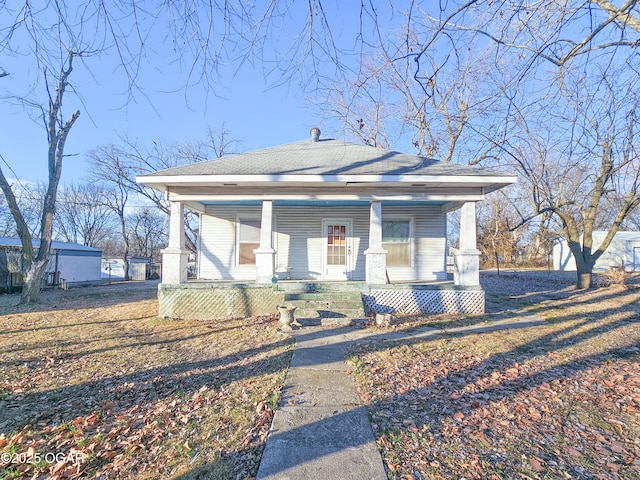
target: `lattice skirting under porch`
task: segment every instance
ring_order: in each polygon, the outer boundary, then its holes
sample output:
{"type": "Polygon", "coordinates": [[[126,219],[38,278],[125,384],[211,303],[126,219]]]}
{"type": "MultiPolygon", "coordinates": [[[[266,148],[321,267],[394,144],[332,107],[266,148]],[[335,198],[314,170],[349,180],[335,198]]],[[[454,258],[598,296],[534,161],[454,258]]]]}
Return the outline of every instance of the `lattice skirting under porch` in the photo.
{"type": "Polygon", "coordinates": [[[166,285],[160,284],[158,292],[159,308],[159,317],[204,320],[238,318],[277,313],[277,306],[284,304],[284,292],[273,291],[270,287],[234,286],[219,286],[192,284],[176,285],[166,285]]]}
{"type": "Polygon", "coordinates": [[[400,290],[386,289],[374,290],[362,295],[366,314],[384,313],[415,314],[458,313],[467,314],[483,314],[485,310],[485,298],[484,291],[480,289],[436,289],[432,290],[422,289],[404,289],[400,290]]]}

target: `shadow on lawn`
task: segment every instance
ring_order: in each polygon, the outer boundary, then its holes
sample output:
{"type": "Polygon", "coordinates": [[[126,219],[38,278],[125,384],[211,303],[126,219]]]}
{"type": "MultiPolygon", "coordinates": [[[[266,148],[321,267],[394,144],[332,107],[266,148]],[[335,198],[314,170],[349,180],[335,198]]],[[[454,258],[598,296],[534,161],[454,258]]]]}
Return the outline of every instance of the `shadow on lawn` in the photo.
{"type": "MultiPolygon", "coordinates": [[[[551,321],[561,327],[553,331],[533,338],[528,342],[452,372],[431,381],[426,392],[421,385],[402,394],[383,400],[392,409],[406,401],[406,397],[422,397],[436,415],[436,423],[430,425],[431,432],[437,435],[444,423],[463,407],[472,410],[509,397],[518,392],[525,391],[557,379],[563,380],[601,362],[628,358],[638,353],[640,345],[636,342],[573,359],[524,375],[510,379],[503,374],[516,362],[524,363],[535,357],[558,352],[567,347],[576,346],[639,321],[631,296],[627,299],[623,293],[603,291],[599,297],[590,299],[589,303],[604,299],[620,298],[619,306],[605,309],[597,313],[603,318],[613,315],[629,314],[624,318],[604,323],[589,319],[574,322],[585,316],[578,313],[569,313],[557,316],[551,321]],[[480,388],[473,392],[473,398],[485,398],[469,407],[469,399],[459,395],[466,385],[474,384],[492,372],[501,372],[503,380],[498,384],[480,388]]],[[[427,337],[413,338],[411,332],[400,340],[391,332],[372,332],[356,342],[347,341],[345,346],[355,348],[354,352],[361,353],[383,350],[395,345],[412,345],[470,336],[490,330],[509,330],[515,328],[534,328],[538,324],[549,324],[545,321],[517,322],[506,325],[484,325],[491,316],[477,317],[476,325],[481,330],[461,329],[454,332],[426,331],[427,337]]],[[[278,443],[302,434],[303,430],[316,431],[329,431],[349,422],[351,410],[337,412],[332,417],[288,432],[272,433],[268,441],[278,443]]],[[[298,341],[344,334],[347,329],[338,328],[306,333],[302,330],[295,335],[298,341]]],[[[564,306],[568,307],[583,304],[583,292],[576,292],[574,297],[568,298],[564,306]]],[[[363,440],[359,438],[347,438],[338,448],[345,449],[360,446],[363,440]]],[[[282,464],[278,466],[280,474],[295,465],[293,458],[282,458],[282,464]]],[[[311,461],[333,452],[319,449],[311,461]]],[[[369,405],[374,411],[382,405],[369,405]]]]}
{"type": "MultiPolygon", "coordinates": [[[[492,330],[508,330],[555,324],[560,328],[546,334],[539,335],[525,343],[435,379],[428,385],[431,395],[424,400],[439,414],[438,421],[430,428],[437,433],[467,399],[451,397],[468,385],[478,381],[491,372],[505,373],[516,362],[524,363],[536,357],[549,354],[558,355],[563,348],[579,346],[604,334],[616,331],[639,321],[638,310],[632,291],[604,289],[600,292],[573,290],[570,286],[573,279],[565,285],[561,283],[555,286],[539,285],[540,291],[526,293],[526,286],[511,302],[503,297],[488,295],[489,298],[500,298],[502,305],[492,314],[462,319],[446,319],[430,325],[438,330],[419,330],[406,332],[374,331],[363,334],[361,340],[347,340],[345,345],[357,354],[384,350],[395,345],[412,345],[477,335],[492,330]],[[596,311],[592,311],[591,304],[617,299],[617,306],[596,311]],[[550,308],[555,308],[552,318],[543,319],[537,316],[550,308]],[[508,320],[516,317],[525,319],[509,324],[497,324],[498,320],[508,320]],[[577,306],[584,306],[586,312],[571,313],[567,310],[577,306]],[[604,319],[614,315],[619,319],[603,323],[593,316],[604,319]],[[558,305],[538,305],[541,301],[557,300],[558,305]],[[515,311],[528,306],[527,312],[515,311]]],[[[525,391],[557,379],[563,380],[601,362],[637,356],[640,350],[638,342],[630,341],[628,345],[614,347],[578,358],[568,359],[564,362],[530,374],[510,379],[503,375],[503,382],[475,391],[476,396],[486,395],[486,399],[470,408],[480,408],[488,403],[508,398],[517,392],[525,391]]],[[[271,434],[267,442],[284,442],[290,434],[300,435],[302,430],[329,430],[349,421],[349,412],[337,412],[333,417],[287,432],[271,434]]],[[[342,327],[305,333],[304,329],[295,334],[297,341],[343,334],[351,330],[342,327]]],[[[394,408],[407,396],[423,396],[423,385],[384,401],[394,408]]],[[[216,464],[201,467],[181,476],[180,480],[206,478],[207,471],[221,466],[216,464]]],[[[345,449],[362,445],[361,438],[348,438],[340,448],[345,449]]],[[[278,467],[280,474],[284,475],[292,460],[284,458],[278,467]]],[[[315,457],[307,460],[312,461],[332,452],[318,450],[315,457]]],[[[374,410],[380,406],[369,405],[374,410]]]]}
{"type": "Polygon", "coordinates": [[[98,308],[112,306],[118,306],[128,302],[135,302],[147,299],[156,299],[159,281],[152,280],[146,281],[137,281],[121,282],[110,285],[106,284],[78,287],[67,290],[56,289],[50,290],[42,290],[38,303],[23,305],[18,305],[20,294],[3,295],[0,305],[0,315],[42,312],[47,312],[55,310],[61,310],[83,308],[98,308]]]}
{"type": "MultiPolygon", "coordinates": [[[[289,341],[284,339],[263,347],[241,351],[214,359],[170,364],[132,372],[31,393],[16,395],[14,399],[0,411],[0,424],[3,430],[20,430],[25,424],[48,420],[51,415],[55,415],[57,420],[63,422],[87,415],[97,409],[106,401],[113,401],[118,404],[129,402],[134,399],[143,399],[149,403],[165,399],[178,391],[185,396],[193,395],[200,387],[218,388],[222,385],[239,379],[253,377],[257,371],[261,374],[279,371],[277,367],[290,353],[287,352],[247,362],[242,360],[288,345],[289,341]],[[66,401],[74,403],[75,408],[65,416],[48,407],[55,401],[61,402],[66,401]],[[18,421],[22,410],[39,412],[38,416],[18,421]]],[[[149,344],[174,343],[185,340],[190,337],[184,337],[165,342],[152,342],[149,344]]]]}
{"type": "MultiPolygon", "coordinates": [[[[154,346],[168,346],[173,344],[212,336],[212,332],[205,332],[166,339],[158,340],[156,332],[134,333],[124,331],[117,335],[103,336],[91,339],[83,339],[82,346],[86,347],[90,345],[113,341],[119,342],[110,346],[66,353],[55,354],[49,357],[53,363],[63,361],[68,358],[79,359],[83,357],[120,350],[124,348],[140,348],[154,346]]],[[[10,353],[24,351],[34,352],[34,356],[28,357],[20,357],[20,363],[28,365],[42,361],[41,351],[48,348],[64,349],[79,345],[77,339],[61,340],[55,339],[50,341],[16,345],[6,349],[4,353],[10,353]]],[[[15,360],[0,361],[0,366],[16,364],[15,360]]],[[[144,320],[149,317],[132,318],[118,321],[121,322],[129,322],[133,320],[144,320]]],[[[94,322],[99,324],[104,322],[94,322]]]]}
{"type": "MultiPolygon", "coordinates": [[[[255,349],[248,349],[210,360],[177,363],[80,383],[33,394],[27,393],[20,400],[0,413],[0,424],[7,421],[3,427],[20,428],[25,423],[46,420],[46,406],[53,399],[65,400],[93,398],[108,399],[117,402],[133,402],[142,395],[147,403],[166,398],[177,391],[184,390],[186,395],[193,395],[199,386],[206,385],[216,389],[232,380],[252,377],[256,371],[271,373],[278,371],[277,366],[288,356],[288,352],[249,361],[242,360],[287,345],[288,341],[284,339],[255,349]],[[30,411],[45,410],[38,418],[12,422],[21,405],[28,405],[30,411]],[[47,401],[42,400],[43,394],[47,396],[47,401]]],[[[613,331],[638,321],[637,307],[632,304],[631,296],[625,298],[624,292],[604,292],[601,297],[591,298],[585,303],[583,292],[576,292],[563,298],[565,308],[615,298],[622,300],[617,306],[597,312],[598,316],[630,314],[629,317],[600,325],[596,320],[585,320],[535,338],[528,342],[432,381],[429,387],[430,391],[439,391],[438,396],[426,399],[442,412],[438,424],[431,426],[436,432],[445,420],[456,412],[456,400],[451,400],[451,395],[483,377],[490,371],[505,372],[516,360],[522,363],[540,355],[556,352],[569,346],[574,346],[605,333],[613,331]]],[[[516,378],[477,392],[488,396],[487,401],[495,401],[555,379],[563,379],[605,359],[626,358],[637,352],[638,343],[628,345],[572,360],[537,372],[532,375],[516,378]]],[[[477,330],[446,332],[433,330],[427,337],[412,338],[410,333],[400,340],[391,332],[374,331],[363,334],[361,341],[343,340],[335,346],[354,347],[358,354],[387,349],[395,344],[412,345],[449,338],[477,335],[477,330]]],[[[222,452],[218,461],[195,468],[179,478],[184,479],[209,478],[212,470],[227,471],[238,452],[222,452]]],[[[296,335],[296,340],[343,335],[354,330],[341,328],[309,332],[299,331],[296,335]]],[[[346,420],[349,412],[342,412],[319,422],[321,427],[332,429],[346,420]]],[[[561,313],[554,317],[553,323],[559,324],[583,318],[585,314],[561,313]]],[[[76,415],[86,415],[95,409],[95,405],[91,403],[79,407],[69,419],[76,415]]],[[[350,438],[340,448],[347,449],[361,444],[362,438],[350,438]]],[[[493,319],[491,314],[473,319],[477,327],[493,319]]],[[[511,325],[502,325],[488,328],[509,330],[520,326],[516,323],[511,325]]],[[[274,433],[269,440],[275,442],[283,440],[282,434],[274,433]]],[[[422,386],[403,395],[422,394],[422,386]]],[[[390,404],[403,400],[401,395],[385,401],[390,404]]],[[[261,441],[252,446],[258,451],[264,446],[261,441]]],[[[283,459],[281,472],[288,468],[287,460],[283,459]]],[[[190,338],[187,336],[167,342],[180,342],[190,338]]],[[[331,453],[318,450],[317,457],[331,453]]],[[[141,347],[154,342],[139,342],[141,347]]],[[[458,326],[453,321],[448,327],[458,326]]]]}
{"type": "MultiPolygon", "coordinates": [[[[66,425],[97,415],[105,420],[105,434],[112,428],[109,424],[120,425],[118,418],[136,418],[136,414],[143,414],[154,423],[155,411],[162,402],[169,406],[177,399],[180,405],[190,405],[203,389],[214,394],[212,405],[229,401],[222,392],[237,392],[236,381],[251,380],[244,388],[251,390],[252,378],[284,372],[291,358],[290,339],[285,338],[211,358],[197,359],[197,355],[191,355],[192,361],[175,361],[182,355],[182,345],[189,345],[189,341],[199,337],[199,345],[208,344],[215,349],[217,331],[209,328],[205,331],[169,339],[154,339],[146,334],[132,336],[123,331],[122,340],[129,344],[89,350],[68,356],[75,362],[85,355],[90,363],[94,354],[113,350],[116,354],[107,358],[117,359],[118,348],[138,350],[150,346],[169,346],[165,353],[170,363],[111,375],[105,378],[95,378],[71,384],[72,378],[65,380],[66,385],[32,392],[7,394],[0,389],[0,434],[4,433],[9,438],[25,426],[46,425],[48,429],[66,425]]],[[[219,467],[224,471],[238,458],[237,451],[219,455],[219,467]]],[[[219,428],[224,432],[231,419],[225,419],[222,408],[219,420],[211,424],[212,431],[219,428]]],[[[50,370],[52,375],[65,370],[64,353],[60,362],[52,362],[50,370]]],[[[107,465],[103,459],[97,459],[88,468],[95,469],[107,465]]],[[[157,416],[159,432],[163,431],[164,417],[166,413],[157,416]]],[[[245,446],[259,453],[264,445],[259,443],[245,446]]],[[[74,340],[68,339],[62,351],[72,349],[74,340]]],[[[255,400],[242,398],[237,393],[232,397],[241,402],[255,400]]],[[[84,366],[88,374],[92,364],[84,362],[79,368],[84,366]]],[[[191,447],[195,453],[203,448],[196,444],[191,447]]],[[[247,414],[252,415],[255,409],[252,402],[247,414]]],[[[127,473],[127,478],[135,478],[135,466],[131,474],[127,473]]],[[[207,328],[191,323],[192,328],[207,328]]],[[[176,328],[180,328],[182,322],[175,322],[176,328]]],[[[109,335],[110,341],[120,337],[109,335]]],[[[172,420],[179,423],[179,416],[172,420]]],[[[88,435],[95,435],[90,428],[88,435]]],[[[186,443],[186,437],[180,441],[186,443]]],[[[219,478],[230,478],[224,475],[219,478]]]]}
{"type": "MultiPolygon", "coordinates": [[[[426,337],[419,338],[400,332],[402,340],[391,333],[372,334],[356,344],[355,352],[362,353],[383,350],[394,345],[411,345],[476,335],[489,330],[509,330],[513,328],[530,328],[538,324],[557,324],[559,329],[533,338],[528,342],[471,365],[463,366],[461,370],[453,371],[431,381],[426,391],[420,386],[383,401],[392,410],[407,402],[406,398],[424,398],[424,402],[438,419],[429,428],[437,436],[444,422],[463,407],[472,410],[509,397],[518,392],[525,391],[557,379],[563,380],[599,363],[636,356],[640,350],[638,342],[630,341],[628,345],[614,347],[579,358],[569,359],[560,364],[512,379],[502,375],[503,381],[498,384],[476,389],[473,398],[486,397],[471,407],[464,402],[470,402],[470,398],[459,395],[466,385],[474,384],[492,372],[503,374],[517,362],[524,363],[535,357],[558,352],[564,348],[581,345],[603,334],[614,332],[639,321],[637,306],[634,297],[623,292],[603,290],[602,294],[589,297],[587,303],[583,302],[584,292],[577,292],[566,300],[563,308],[619,298],[618,306],[600,310],[597,314],[601,319],[616,315],[619,319],[605,323],[590,319],[575,322],[586,317],[580,313],[557,314],[551,322],[536,320],[536,315],[523,326],[521,321],[510,325],[497,325],[485,324],[492,316],[477,317],[475,324],[478,329],[460,329],[454,332],[432,331],[423,331],[426,337]]],[[[456,323],[452,321],[447,327],[456,327],[456,323]]],[[[382,406],[370,405],[374,411],[382,406]]]]}
{"type": "MultiPolygon", "coordinates": [[[[493,371],[504,373],[515,361],[522,362],[539,355],[556,351],[571,345],[577,345],[601,334],[628,324],[628,319],[603,326],[595,326],[587,331],[573,334],[577,330],[593,322],[586,321],[537,338],[526,344],[493,356],[476,364],[434,380],[429,386],[429,392],[438,392],[437,395],[424,397],[421,386],[385,400],[384,404],[394,408],[399,404],[406,403],[405,397],[422,396],[432,411],[438,412],[437,423],[430,425],[431,432],[437,436],[444,422],[455,414],[468,399],[462,398],[452,401],[451,396],[463,389],[465,385],[473,383],[493,371]]],[[[639,345],[635,344],[618,348],[614,348],[542,370],[530,375],[504,381],[500,384],[476,391],[474,397],[486,394],[487,398],[471,408],[481,408],[491,402],[510,397],[517,392],[527,390],[556,379],[565,379],[603,360],[624,359],[635,353],[630,349],[639,345]]],[[[304,431],[333,431],[351,422],[351,415],[358,406],[345,411],[338,411],[330,418],[280,433],[272,433],[267,442],[290,442],[291,438],[304,436],[304,431]]],[[[387,340],[385,333],[366,337],[367,345],[355,350],[361,353],[384,349],[396,342],[387,340]]],[[[468,335],[475,335],[475,332],[464,333],[458,332],[449,334],[435,333],[432,338],[401,341],[402,345],[409,345],[468,335]]],[[[337,448],[348,449],[363,445],[365,440],[359,437],[349,437],[340,442],[337,448]]],[[[277,470],[284,475],[287,469],[295,466],[300,459],[294,455],[283,459],[277,470]]],[[[313,461],[325,455],[331,455],[332,450],[317,448],[314,458],[307,458],[306,461],[313,461]]],[[[344,331],[338,329],[321,331],[321,335],[330,336],[344,331]]],[[[368,408],[374,411],[385,406],[369,404],[368,408]]],[[[187,475],[183,478],[208,478],[187,475]]],[[[297,334],[298,339],[304,338],[305,334],[297,334]]]]}
{"type": "MultiPolygon", "coordinates": [[[[530,312],[525,315],[534,321],[526,321],[525,328],[538,325],[554,325],[558,328],[546,334],[538,335],[532,329],[532,339],[507,351],[495,354],[483,359],[466,358],[469,362],[432,379],[427,383],[380,400],[369,407],[374,412],[391,412],[390,417],[402,418],[402,406],[417,400],[423,405],[418,410],[429,412],[428,429],[436,437],[444,434],[443,427],[457,424],[454,415],[458,412],[472,412],[555,380],[563,381],[594,366],[617,361],[640,358],[640,344],[634,336],[601,351],[590,352],[589,342],[602,335],[614,334],[624,328],[628,331],[640,321],[637,293],[633,289],[629,291],[604,289],[600,291],[576,292],[570,296],[565,296],[560,304],[526,310],[541,312],[551,307],[554,316],[545,321],[530,312]],[[531,360],[546,355],[556,356],[556,363],[528,374],[520,372],[510,378],[508,371],[531,360]],[[600,302],[617,300],[615,306],[596,310],[594,306],[600,302]],[[572,346],[578,353],[566,358],[562,350],[572,346]],[[499,380],[495,382],[486,381],[494,372],[499,380]],[[574,313],[565,309],[584,306],[574,313]],[[579,349],[581,345],[585,345],[583,357],[579,349]]],[[[389,346],[422,344],[465,337],[488,331],[523,327],[522,321],[513,325],[483,324],[496,315],[477,317],[476,329],[458,329],[449,332],[435,331],[427,332],[426,338],[416,339],[407,338],[381,342],[369,339],[354,350],[355,355],[383,350],[389,346]]],[[[589,464],[570,456],[557,457],[558,452],[547,450],[545,460],[568,466],[581,479],[589,464]]],[[[502,472],[511,475],[518,475],[517,467],[522,462],[516,457],[510,470],[502,472]]],[[[457,327],[456,321],[451,321],[446,327],[457,327]]],[[[407,414],[421,418],[420,414],[414,411],[407,414]]],[[[418,430],[423,426],[416,421],[418,430]]],[[[617,438],[624,443],[627,439],[617,438]]]]}

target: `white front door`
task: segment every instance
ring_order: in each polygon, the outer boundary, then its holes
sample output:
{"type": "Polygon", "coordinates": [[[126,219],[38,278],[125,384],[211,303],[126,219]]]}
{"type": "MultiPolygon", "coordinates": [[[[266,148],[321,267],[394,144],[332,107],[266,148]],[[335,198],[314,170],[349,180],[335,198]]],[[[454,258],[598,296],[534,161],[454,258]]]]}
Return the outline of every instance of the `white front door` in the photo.
{"type": "Polygon", "coordinates": [[[334,220],[324,219],[323,224],[323,280],[349,280],[350,276],[352,261],[352,224],[351,220],[334,220]]]}
{"type": "Polygon", "coordinates": [[[633,250],[633,271],[640,271],[640,247],[635,247],[634,245],[633,250]]]}

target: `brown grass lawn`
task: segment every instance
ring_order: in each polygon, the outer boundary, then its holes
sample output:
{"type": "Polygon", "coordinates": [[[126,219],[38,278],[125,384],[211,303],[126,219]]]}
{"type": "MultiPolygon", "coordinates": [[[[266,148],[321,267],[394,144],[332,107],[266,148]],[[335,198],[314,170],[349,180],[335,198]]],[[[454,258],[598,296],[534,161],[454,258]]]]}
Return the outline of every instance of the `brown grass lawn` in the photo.
{"type": "Polygon", "coordinates": [[[556,281],[541,274],[537,278],[524,275],[485,275],[483,279],[492,313],[481,317],[462,318],[450,316],[398,319],[393,329],[415,328],[424,325],[444,329],[436,336],[397,345],[367,341],[354,346],[352,361],[362,398],[369,408],[373,427],[391,479],[640,479],[640,287],[613,287],[577,292],[567,282],[556,281]],[[453,327],[473,325],[490,327],[498,321],[518,316],[508,309],[524,309],[531,326],[474,333],[457,330],[453,327]]]}
{"type": "Polygon", "coordinates": [[[156,284],[128,284],[43,293],[39,306],[26,308],[0,306],[0,478],[116,478],[120,479],[193,478],[233,479],[254,477],[292,351],[292,341],[276,331],[275,319],[270,317],[218,322],[169,321],[157,319],[156,284]]]}
{"type": "MultiPolygon", "coordinates": [[[[398,319],[391,329],[412,331],[428,326],[440,329],[438,335],[397,345],[367,340],[353,346],[353,369],[391,479],[640,479],[640,288],[612,287],[577,293],[567,281],[542,274],[534,275],[483,275],[490,313],[481,317],[439,316],[398,319]],[[475,333],[455,329],[461,326],[497,327],[500,321],[521,317],[523,311],[529,323],[520,322],[520,327],[475,333]]],[[[8,297],[0,297],[0,478],[75,478],[134,479],[177,478],[246,479],[254,477],[292,351],[292,341],[276,331],[275,317],[216,322],[161,321],[156,316],[155,284],[130,283],[106,287],[44,292],[40,305],[26,309],[4,305],[8,297]]]]}

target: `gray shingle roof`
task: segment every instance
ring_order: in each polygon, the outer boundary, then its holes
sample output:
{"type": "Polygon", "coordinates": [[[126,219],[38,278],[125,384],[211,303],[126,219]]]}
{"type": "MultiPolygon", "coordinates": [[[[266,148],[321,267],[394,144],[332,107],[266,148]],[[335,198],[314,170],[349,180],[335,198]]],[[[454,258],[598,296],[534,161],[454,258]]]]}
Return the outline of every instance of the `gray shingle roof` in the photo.
{"type": "Polygon", "coordinates": [[[369,146],[365,146],[334,139],[322,139],[315,141],[310,139],[302,141],[217,159],[164,170],[152,173],[144,176],[231,175],[408,175],[494,176],[506,175],[494,171],[440,161],[369,146]]]}

